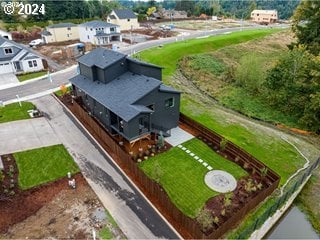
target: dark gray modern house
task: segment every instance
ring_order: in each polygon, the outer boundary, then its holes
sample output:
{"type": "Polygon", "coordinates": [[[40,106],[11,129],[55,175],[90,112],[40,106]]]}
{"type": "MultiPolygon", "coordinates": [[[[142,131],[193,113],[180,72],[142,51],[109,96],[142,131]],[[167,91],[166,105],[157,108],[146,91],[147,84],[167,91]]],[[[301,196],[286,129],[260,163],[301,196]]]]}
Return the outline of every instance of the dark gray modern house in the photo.
{"type": "Polygon", "coordinates": [[[139,61],[121,53],[102,48],[98,48],[79,58],[78,61],[80,72],[78,75],[70,79],[76,97],[80,98],[87,111],[99,120],[106,129],[112,134],[118,134],[122,136],[130,142],[145,136],[151,133],[158,133],[162,131],[166,134],[170,134],[170,129],[174,128],[178,126],[180,102],[180,92],[162,83],[162,68],[158,66],[139,61]]]}

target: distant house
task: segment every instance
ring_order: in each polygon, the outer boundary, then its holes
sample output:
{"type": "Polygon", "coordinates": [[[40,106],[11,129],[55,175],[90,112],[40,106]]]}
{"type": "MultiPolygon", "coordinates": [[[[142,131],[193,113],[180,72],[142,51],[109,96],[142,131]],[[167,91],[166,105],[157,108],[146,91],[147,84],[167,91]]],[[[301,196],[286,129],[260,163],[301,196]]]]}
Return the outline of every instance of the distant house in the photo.
{"type": "Polygon", "coordinates": [[[164,135],[169,134],[171,129],[178,126],[180,102],[180,92],[162,83],[162,68],[157,66],[136,60],[118,52],[101,48],[97,48],[88,54],[84,55],[78,59],[80,74],[70,79],[76,96],[81,99],[83,104],[89,113],[101,122],[101,123],[111,134],[120,135],[130,142],[136,140],[152,133],[158,133],[163,130],[164,135]]]}
{"type": "Polygon", "coordinates": [[[71,40],[75,40],[79,39],[78,25],[71,23],[58,23],[60,24],[55,24],[47,26],[45,30],[41,33],[41,37],[42,37],[44,43],[62,42],[71,40]]]}
{"type": "Polygon", "coordinates": [[[84,42],[89,42],[96,45],[105,45],[109,44],[113,41],[120,41],[122,40],[120,30],[120,26],[118,25],[112,24],[107,22],[94,20],[94,21],[87,22],[80,25],[79,26],[79,33],[80,41],[86,43],[84,42]]]}
{"type": "Polygon", "coordinates": [[[6,38],[0,36],[0,74],[9,73],[23,73],[40,71],[44,69],[42,58],[36,55],[31,52],[25,47],[13,41],[6,38]]]}
{"type": "Polygon", "coordinates": [[[152,14],[151,13],[151,17],[158,19],[160,18],[163,19],[181,19],[188,18],[187,16],[187,12],[185,11],[167,10],[163,8],[158,11],[152,14]]]}
{"type": "Polygon", "coordinates": [[[0,36],[7,39],[12,40],[12,36],[11,33],[9,33],[5,31],[0,29],[0,36]]]}
{"type": "Polygon", "coordinates": [[[112,10],[112,12],[108,15],[107,20],[110,23],[115,24],[120,26],[121,30],[129,30],[132,28],[134,29],[139,28],[138,18],[137,17],[132,10],[128,9],[124,9],[122,10],[112,10]]]}
{"type": "Polygon", "coordinates": [[[251,12],[251,17],[252,21],[259,23],[264,24],[274,23],[277,22],[278,18],[277,10],[255,10],[251,12]]]}

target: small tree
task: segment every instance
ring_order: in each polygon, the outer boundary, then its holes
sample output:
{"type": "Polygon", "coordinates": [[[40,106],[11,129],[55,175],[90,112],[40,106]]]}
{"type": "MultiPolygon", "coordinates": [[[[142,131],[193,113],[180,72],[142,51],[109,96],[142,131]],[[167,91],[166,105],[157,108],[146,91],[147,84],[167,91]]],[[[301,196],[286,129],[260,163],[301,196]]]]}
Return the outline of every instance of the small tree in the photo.
{"type": "Polygon", "coordinates": [[[196,219],[199,224],[200,224],[203,231],[206,231],[212,228],[213,226],[213,222],[214,220],[211,213],[208,209],[204,208],[199,210],[196,219]]]}
{"type": "Polygon", "coordinates": [[[163,172],[161,167],[159,163],[157,162],[156,162],[153,169],[152,174],[154,180],[158,183],[160,183],[161,177],[162,179],[163,172]]]}

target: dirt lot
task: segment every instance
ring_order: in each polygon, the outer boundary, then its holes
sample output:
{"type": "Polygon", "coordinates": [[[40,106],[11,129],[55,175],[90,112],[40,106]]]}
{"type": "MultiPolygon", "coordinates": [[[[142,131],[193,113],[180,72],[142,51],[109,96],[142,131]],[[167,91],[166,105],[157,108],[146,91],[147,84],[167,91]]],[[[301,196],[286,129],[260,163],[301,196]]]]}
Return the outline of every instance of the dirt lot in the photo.
{"type": "Polygon", "coordinates": [[[62,51],[64,50],[65,46],[70,45],[75,43],[79,43],[79,41],[66,41],[68,42],[53,43],[40,46],[39,46],[33,50],[35,50],[41,54],[46,56],[59,64],[60,64],[67,67],[67,66],[71,66],[77,63],[75,58],[68,58],[64,56],[63,57],[62,51]]]}
{"type": "Polygon", "coordinates": [[[15,195],[8,198],[2,198],[0,201],[0,239],[37,238],[74,238],[78,239],[91,238],[93,229],[97,232],[103,228],[107,228],[112,234],[114,238],[126,238],[119,228],[113,224],[113,220],[106,214],[104,209],[97,197],[80,172],[74,176],[77,185],[76,189],[71,189],[68,185],[68,180],[66,177],[50,183],[24,191],[16,191],[15,195]]]}

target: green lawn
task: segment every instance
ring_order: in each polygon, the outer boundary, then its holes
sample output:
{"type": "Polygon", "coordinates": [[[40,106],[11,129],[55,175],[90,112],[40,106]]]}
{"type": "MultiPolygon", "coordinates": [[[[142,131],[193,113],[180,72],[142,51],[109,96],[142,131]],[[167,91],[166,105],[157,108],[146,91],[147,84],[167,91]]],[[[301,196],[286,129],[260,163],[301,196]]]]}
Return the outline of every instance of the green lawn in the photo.
{"type": "Polygon", "coordinates": [[[284,184],[285,182],[296,170],[304,165],[305,161],[301,155],[289,144],[276,135],[271,134],[255,129],[254,126],[245,126],[229,120],[226,116],[222,114],[213,107],[209,108],[208,107],[198,103],[189,96],[182,97],[181,112],[185,114],[223,136],[245,150],[250,153],[280,175],[281,176],[280,185],[284,184]]]}
{"type": "Polygon", "coordinates": [[[22,106],[20,107],[19,103],[14,103],[3,106],[5,107],[0,107],[0,123],[25,119],[29,119],[30,117],[27,111],[30,110],[34,109],[35,106],[32,103],[28,102],[21,102],[22,106]]]}
{"type": "Polygon", "coordinates": [[[246,31],[236,32],[226,35],[213,36],[206,38],[189,40],[165,45],[161,48],[153,48],[143,51],[135,56],[151,63],[164,67],[163,72],[163,79],[167,82],[167,78],[173,74],[176,70],[178,60],[187,55],[203,53],[214,51],[218,49],[223,47],[248,41],[254,39],[261,38],[271,33],[279,31],[278,29],[262,29],[258,30],[252,30],[246,31]]]}
{"type": "Polygon", "coordinates": [[[35,78],[47,75],[47,71],[39,71],[41,72],[28,73],[20,75],[17,75],[18,80],[21,82],[35,78]]]}
{"type": "Polygon", "coordinates": [[[41,184],[56,180],[67,175],[68,172],[74,173],[79,172],[79,170],[76,164],[63,145],[53,145],[55,146],[46,147],[15,153],[14,154],[18,167],[19,171],[19,186],[23,189],[28,189],[41,184]]]}
{"type": "MultiPolygon", "coordinates": [[[[219,194],[207,187],[204,181],[204,177],[209,170],[184,151],[177,147],[174,147],[168,151],[143,162],[138,165],[151,178],[155,179],[154,172],[154,167],[159,164],[161,171],[160,184],[161,184],[177,207],[187,215],[191,217],[195,217],[198,210],[203,207],[203,206],[208,199],[219,194]]],[[[230,161],[223,158],[212,150],[204,143],[197,139],[193,139],[181,145],[183,145],[190,150],[206,162],[216,170],[223,170],[228,172],[234,176],[237,179],[248,174],[242,169],[242,168],[230,161]]]]}

